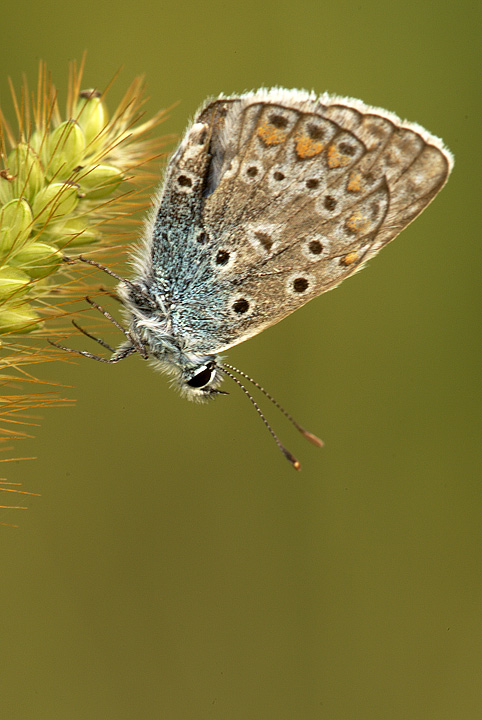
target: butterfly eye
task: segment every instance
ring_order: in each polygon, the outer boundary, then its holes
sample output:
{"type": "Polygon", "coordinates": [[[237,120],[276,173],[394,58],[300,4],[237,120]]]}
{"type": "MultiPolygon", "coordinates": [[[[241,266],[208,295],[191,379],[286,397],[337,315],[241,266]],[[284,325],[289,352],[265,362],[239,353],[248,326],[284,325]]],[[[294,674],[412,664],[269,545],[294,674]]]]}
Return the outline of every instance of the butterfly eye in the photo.
{"type": "Polygon", "coordinates": [[[187,385],[194,388],[201,388],[205,386],[209,383],[213,376],[214,372],[214,367],[210,365],[208,367],[204,367],[199,370],[191,379],[187,381],[187,385]]]}

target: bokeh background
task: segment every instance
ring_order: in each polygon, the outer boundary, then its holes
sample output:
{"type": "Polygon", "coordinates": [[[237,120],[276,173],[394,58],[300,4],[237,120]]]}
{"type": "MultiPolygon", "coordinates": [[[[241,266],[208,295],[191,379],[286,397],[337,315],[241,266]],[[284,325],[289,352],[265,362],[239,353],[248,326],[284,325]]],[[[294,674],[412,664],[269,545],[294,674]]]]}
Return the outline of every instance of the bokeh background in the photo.
{"type": "Polygon", "coordinates": [[[361,3],[316,1],[170,2],[85,0],[75,3],[25,1],[2,4],[0,103],[7,102],[9,75],[18,87],[23,70],[33,82],[39,59],[46,60],[59,87],[66,88],[67,62],[89,50],[84,86],[104,87],[121,65],[124,69],[109,98],[113,103],[136,74],[145,73],[150,97],[149,114],[181,100],[160,132],[180,133],[205,96],[273,85],[331,91],[388,108],[442,136],[457,158],[452,179],[433,204],[362,272],[261,335],[230,351],[228,359],[266,385],[300,422],[324,438],[325,450],[309,446],[265,401],[262,405],[284,441],[303,463],[299,474],[280,455],[249,403],[236,387],[209,406],[196,406],[181,399],[138,357],[114,367],[84,361],[42,368],[43,377],[73,386],[63,394],[78,398],[77,407],[46,411],[33,440],[23,441],[16,451],[39,459],[7,466],[8,478],[42,494],[25,511],[1,512],[0,521],[19,523],[19,528],[0,528],[0,704],[3,717],[13,720],[156,719],[290,720],[471,719],[482,717],[480,673],[482,657],[482,501],[480,451],[480,223],[475,222],[480,161],[476,5],[468,0],[389,4],[374,0],[361,3]]]}

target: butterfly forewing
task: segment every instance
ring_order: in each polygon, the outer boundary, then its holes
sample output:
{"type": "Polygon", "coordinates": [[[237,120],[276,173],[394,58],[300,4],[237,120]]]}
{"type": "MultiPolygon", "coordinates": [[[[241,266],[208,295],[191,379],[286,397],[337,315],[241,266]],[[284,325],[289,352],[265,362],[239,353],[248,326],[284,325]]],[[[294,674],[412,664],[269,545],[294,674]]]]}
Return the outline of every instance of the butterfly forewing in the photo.
{"type": "Polygon", "coordinates": [[[331,288],[356,271],[419,214],[443,186],[451,168],[451,157],[440,142],[420,127],[403,123],[395,115],[366,106],[362,102],[325,95],[318,99],[296,91],[275,90],[216,100],[200,112],[188,138],[170,163],[155,227],[152,251],[160,276],[169,264],[170,292],[176,303],[172,321],[196,350],[219,352],[272,325],[314,297],[331,288]]]}

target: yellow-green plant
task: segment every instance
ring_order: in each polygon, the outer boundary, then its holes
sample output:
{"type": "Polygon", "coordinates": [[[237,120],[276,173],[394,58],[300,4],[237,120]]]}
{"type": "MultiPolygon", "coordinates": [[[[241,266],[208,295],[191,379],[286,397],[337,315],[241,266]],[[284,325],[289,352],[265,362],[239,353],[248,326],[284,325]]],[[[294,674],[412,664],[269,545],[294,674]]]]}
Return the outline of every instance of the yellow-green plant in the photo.
{"type": "MultiPolygon", "coordinates": [[[[2,387],[0,398],[0,441],[24,436],[18,424],[30,421],[25,417],[27,409],[59,402],[57,397],[45,393],[19,392],[19,387],[39,381],[26,367],[53,359],[54,349],[35,346],[36,339],[52,333],[51,319],[69,316],[65,305],[93,289],[91,275],[84,266],[63,263],[63,258],[88,250],[89,254],[109,251],[115,257],[125,246],[117,235],[115,244],[106,230],[112,222],[127,224],[132,214],[146,203],[138,184],[150,161],[159,156],[160,140],[147,140],[147,135],[161,120],[165,113],[159,112],[147,121],[143,120],[141,111],[144,101],[142,78],[135,79],[114,111],[109,115],[104,94],[95,89],[81,90],[84,61],[78,67],[74,62],[70,67],[65,114],[61,112],[56,89],[44,64],[40,64],[36,91],[31,97],[25,80],[19,95],[10,84],[17,127],[14,131],[0,109],[0,354],[0,380],[2,387]]],[[[16,491],[1,484],[0,489],[16,491]]]]}

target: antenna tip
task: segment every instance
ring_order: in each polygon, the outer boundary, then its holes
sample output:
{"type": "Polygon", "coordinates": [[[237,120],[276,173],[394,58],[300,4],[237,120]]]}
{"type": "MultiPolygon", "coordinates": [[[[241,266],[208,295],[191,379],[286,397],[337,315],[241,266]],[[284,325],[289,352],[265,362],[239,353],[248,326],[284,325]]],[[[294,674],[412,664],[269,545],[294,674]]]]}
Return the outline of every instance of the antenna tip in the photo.
{"type": "Polygon", "coordinates": [[[281,447],[283,453],[287,459],[297,471],[301,469],[301,465],[299,461],[285,448],[281,447]]]}
{"type": "Polygon", "coordinates": [[[322,440],[312,433],[304,429],[301,430],[301,431],[305,438],[311,442],[313,444],[318,447],[323,448],[325,444],[322,440]]]}

